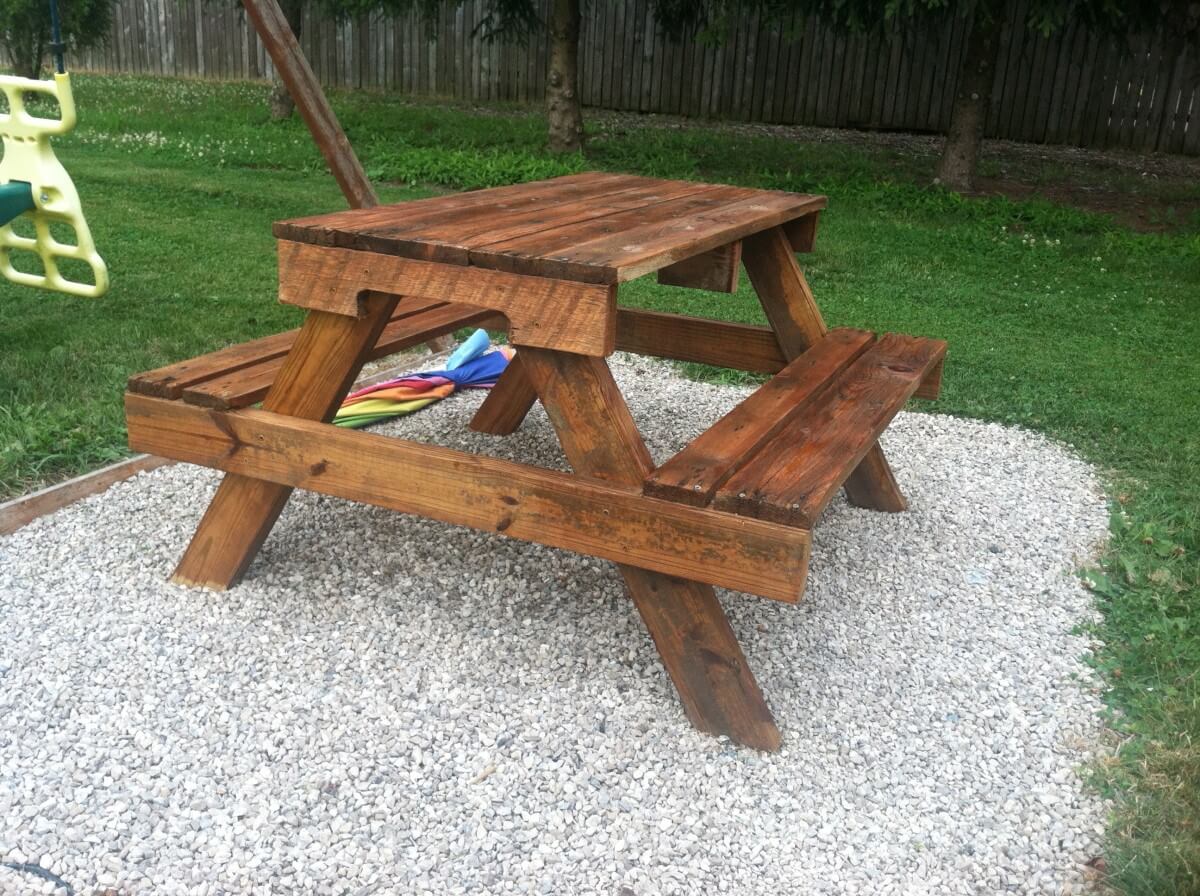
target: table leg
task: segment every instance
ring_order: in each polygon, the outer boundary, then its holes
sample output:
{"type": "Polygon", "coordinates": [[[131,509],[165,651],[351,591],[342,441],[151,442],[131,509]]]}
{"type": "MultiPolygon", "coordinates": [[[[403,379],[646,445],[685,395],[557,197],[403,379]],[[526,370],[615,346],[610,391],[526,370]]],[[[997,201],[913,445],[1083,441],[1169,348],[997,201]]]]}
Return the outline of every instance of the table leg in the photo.
{"type": "Polygon", "coordinates": [[[537,394],[524,370],[521,354],[516,354],[512,359],[470,422],[470,428],[478,432],[501,436],[511,435],[517,430],[537,400],[537,394]]]}
{"type": "MultiPolygon", "coordinates": [[[[264,401],[263,409],[286,415],[315,420],[329,420],[340,405],[397,304],[397,298],[377,296],[368,300],[368,311],[361,319],[320,311],[310,311],[285,362],[264,401]]],[[[292,488],[230,473],[223,480],[171,579],[180,584],[223,590],[237,583],[262,545],[291,494],[292,488]]]]}
{"type": "MultiPolygon", "coordinates": [[[[739,743],[762,750],[776,750],[781,736],[712,587],[622,564],[619,569],[693,725],[706,732],[727,735],[739,743]]],[[[525,369],[554,426],[569,462],[578,474],[639,487],[654,465],[604,359],[521,347],[525,369]]]]}
{"type": "MultiPolygon", "coordinates": [[[[796,358],[827,333],[826,325],[783,229],[777,227],[743,239],[743,262],[784,354],[790,360],[796,358]]],[[[903,511],[908,507],[880,445],[877,441],[845,483],[847,498],[856,506],[891,512],[903,511]]]]}

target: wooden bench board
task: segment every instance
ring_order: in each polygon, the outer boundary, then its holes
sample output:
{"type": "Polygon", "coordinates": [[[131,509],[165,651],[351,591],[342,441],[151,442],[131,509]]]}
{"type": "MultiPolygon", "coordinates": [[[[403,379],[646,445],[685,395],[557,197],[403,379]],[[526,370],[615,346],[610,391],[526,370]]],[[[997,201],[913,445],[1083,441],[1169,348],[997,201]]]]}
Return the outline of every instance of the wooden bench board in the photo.
{"type": "Polygon", "coordinates": [[[701,507],[707,505],[717,490],[793,419],[808,409],[846,370],[854,361],[875,343],[874,333],[851,329],[835,329],[739,404],[681,451],[655,470],[645,481],[644,493],[701,507]]]}
{"type": "MultiPolygon", "coordinates": [[[[192,358],[130,376],[126,388],[135,393],[173,399],[180,398],[184,389],[247,368],[285,356],[299,333],[299,328],[233,345],[192,358]]],[[[450,304],[442,301],[421,300],[401,303],[392,316],[392,323],[450,304]]]]}
{"type": "Polygon", "coordinates": [[[717,490],[711,507],[810,529],[828,503],[922,381],[945,356],[945,341],[887,334],[858,358],[830,389],[775,434],[754,457],[717,490]]]}

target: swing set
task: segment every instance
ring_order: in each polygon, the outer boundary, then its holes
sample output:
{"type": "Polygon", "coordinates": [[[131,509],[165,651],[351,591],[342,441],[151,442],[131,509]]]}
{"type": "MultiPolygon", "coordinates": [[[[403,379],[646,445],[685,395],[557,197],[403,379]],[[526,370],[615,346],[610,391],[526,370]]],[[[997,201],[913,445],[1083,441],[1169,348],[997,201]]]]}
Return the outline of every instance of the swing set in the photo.
{"type": "Polygon", "coordinates": [[[65,134],[75,127],[77,116],[69,74],[65,70],[57,0],[50,0],[55,73],[52,81],[0,75],[0,88],[7,100],[8,111],[0,114],[0,137],[3,143],[3,155],[0,159],[0,273],[14,283],[85,297],[99,297],[107,291],[109,281],[106,264],[98,253],[73,182],[53,150],[50,138],[65,134]],[[58,118],[40,117],[29,112],[26,99],[29,95],[50,97],[56,101],[61,112],[58,118]],[[72,279],[63,270],[62,260],[78,260],[91,267],[91,282],[72,279]],[[38,256],[43,273],[18,270],[13,263],[14,251],[38,256]],[[34,237],[19,234],[13,224],[20,218],[31,219],[34,237]],[[55,224],[60,235],[65,229],[74,234],[74,242],[56,237],[55,224]]]}

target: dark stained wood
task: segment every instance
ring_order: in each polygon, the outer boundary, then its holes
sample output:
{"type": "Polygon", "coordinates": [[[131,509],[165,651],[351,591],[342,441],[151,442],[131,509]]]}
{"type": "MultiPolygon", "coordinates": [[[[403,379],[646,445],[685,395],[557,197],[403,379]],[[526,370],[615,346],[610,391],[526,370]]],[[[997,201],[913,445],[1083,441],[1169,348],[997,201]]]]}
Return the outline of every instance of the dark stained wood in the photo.
{"type": "Polygon", "coordinates": [[[771,329],[766,327],[644,310],[619,308],[617,322],[617,350],[656,357],[761,373],[777,373],[787,362],[771,329]]]}
{"type": "Polygon", "coordinates": [[[588,283],[615,284],[737,242],[743,235],[787,222],[825,207],[824,197],[602,173],[586,174],[360,211],[343,212],[277,223],[274,233],[289,243],[367,251],[412,259],[487,268],[511,273],[588,283]]]}
{"type": "MultiPolygon", "coordinates": [[[[620,570],[693,725],[713,734],[726,734],[738,742],[762,750],[776,750],[780,744],[780,734],[715,593],[710,586],[623,563],[620,570]]],[[[553,424],[572,468],[582,475],[638,489],[652,467],[649,455],[604,360],[539,350],[525,352],[526,369],[553,424]]]]}
{"type": "Polygon", "coordinates": [[[811,253],[814,247],[820,212],[816,212],[785,223],[783,227],[793,251],[799,253],[811,253]]]}
{"type": "Polygon", "coordinates": [[[871,449],[884,429],[936,364],[945,356],[946,345],[943,341],[887,334],[852,364],[839,379],[836,388],[829,389],[781,429],[717,491],[712,507],[810,529],[833,495],[871,449]]]}
{"type": "Polygon", "coordinates": [[[657,274],[659,284],[728,293],[737,292],[741,261],[741,242],[738,241],[700,254],[660,269],[657,274]]]}
{"type": "MultiPolygon", "coordinates": [[[[317,311],[309,313],[283,366],[264,400],[264,410],[311,420],[329,420],[339,406],[395,309],[397,299],[377,296],[369,300],[366,315],[357,318],[317,311]]],[[[223,480],[172,577],[179,584],[223,590],[238,582],[268,535],[291,493],[290,487],[231,472],[223,480]]]]}
{"type": "Polygon", "coordinates": [[[617,483],[606,484],[565,473],[364,432],[347,431],[325,424],[254,409],[231,412],[210,411],[179,402],[127,393],[126,407],[131,443],[177,459],[266,480],[276,489],[300,488],[608,559],[635,562],[666,576],[686,575],[719,585],[791,602],[799,598],[809,547],[809,533],[644,497],[637,488],[617,483]],[[381,471],[403,471],[403,475],[381,475],[381,471]]]}
{"type": "Polygon", "coordinates": [[[317,79],[296,40],[276,0],[244,0],[243,6],[294,101],[314,140],[350,205],[356,208],[376,206],[377,198],[317,79]]]}
{"type": "Polygon", "coordinates": [[[511,435],[518,429],[537,399],[537,394],[523,368],[522,356],[518,353],[512,359],[470,422],[469,427],[478,432],[501,436],[511,435]]]}
{"type": "Polygon", "coordinates": [[[837,329],[832,331],[659,468],[646,479],[644,492],[649,495],[699,506],[707,505],[718,488],[754,457],[761,447],[774,438],[790,421],[806,412],[858,357],[874,343],[874,334],[862,330],[837,329]]]}
{"type": "MultiPolygon", "coordinates": [[[[783,228],[774,228],[756,234],[744,241],[744,265],[785,355],[791,360],[800,356],[826,333],[826,326],[783,228]]],[[[855,505],[887,512],[902,512],[907,505],[881,448],[876,445],[870,447],[847,481],[847,496],[855,505]]]]}
{"type": "MultiPolygon", "coordinates": [[[[179,398],[185,388],[195,385],[276,359],[281,359],[290,348],[299,332],[299,328],[270,336],[234,345],[190,359],[131,376],[126,389],[136,393],[168,398],[179,398]]],[[[392,318],[392,322],[411,318],[433,308],[443,307],[449,303],[433,301],[405,301],[399,306],[392,318]]]]}
{"type": "MultiPolygon", "coordinates": [[[[461,328],[502,322],[489,310],[449,303],[419,314],[391,320],[381,333],[375,345],[366,355],[365,361],[377,360],[426,342],[437,337],[448,335],[461,328]]],[[[284,363],[284,355],[262,360],[259,364],[238,369],[183,388],[181,398],[188,403],[224,410],[250,406],[264,399],[284,363]]]]}
{"type": "Polygon", "coordinates": [[[362,314],[362,295],[373,290],[416,298],[440,299],[490,309],[507,317],[510,339],[514,344],[546,347],[600,356],[611,354],[615,346],[615,288],[608,286],[490,271],[468,266],[429,262],[376,253],[278,241],[281,302],[348,316],[362,314]]]}

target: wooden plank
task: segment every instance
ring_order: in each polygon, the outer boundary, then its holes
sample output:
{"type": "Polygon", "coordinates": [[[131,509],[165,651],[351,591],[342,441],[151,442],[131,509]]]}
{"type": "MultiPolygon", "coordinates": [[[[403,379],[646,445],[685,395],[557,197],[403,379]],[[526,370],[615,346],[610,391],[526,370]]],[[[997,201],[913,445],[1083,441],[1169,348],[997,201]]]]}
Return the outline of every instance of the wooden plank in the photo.
{"type": "Polygon", "coordinates": [[[783,223],[783,228],[793,252],[802,253],[812,253],[814,246],[819,221],[820,211],[783,223]]]}
{"type": "MultiPolygon", "coordinates": [[[[785,355],[791,360],[799,357],[826,334],[826,326],[782,228],[774,228],[746,239],[744,249],[744,261],[748,274],[785,355]]],[[[848,498],[856,505],[887,512],[902,512],[907,505],[881,448],[876,444],[867,451],[862,461],[846,481],[848,498]]]]}
{"type": "MultiPolygon", "coordinates": [[[[555,179],[437,197],[364,210],[336,212],[277,222],[272,229],[277,238],[320,245],[378,251],[430,260],[467,263],[467,248],[458,237],[459,230],[476,231],[490,222],[495,225],[497,218],[533,211],[578,205],[591,198],[618,196],[629,190],[639,190],[644,196],[680,182],[668,182],[634,176],[589,172],[555,179]]],[[[692,191],[702,189],[704,185],[687,184],[692,191]]]]}
{"type": "MultiPolygon", "coordinates": [[[[693,570],[682,569],[675,578],[644,566],[634,552],[645,548],[632,538],[622,539],[626,553],[619,568],[692,723],[703,731],[726,735],[743,744],[762,750],[777,750],[781,737],[721,606],[710,585],[699,582],[693,570]]],[[[651,468],[650,458],[604,360],[536,350],[526,353],[527,369],[570,463],[580,475],[638,490],[651,468]]],[[[800,594],[806,557],[790,563],[790,587],[800,594]]],[[[610,538],[613,530],[605,524],[602,532],[610,538]]]]}
{"type": "Polygon", "coordinates": [[[514,344],[545,347],[598,356],[608,356],[615,348],[615,289],[611,287],[421,261],[373,253],[279,241],[280,301],[287,303],[349,316],[360,316],[363,291],[375,291],[415,298],[440,299],[499,311],[508,318],[510,338],[514,344]]]}
{"type": "Polygon", "coordinates": [[[710,191],[655,205],[652,221],[639,211],[624,212],[556,231],[493,244],[471,251],[471,263],[482,266],[590,282],[624,282],[681,260],[825,207],[825,197],[770,191],[744,191],[738,188],[715,188],[710,191]]]}
{"type": "Polygon", "coordinates": [[[808,533],[644,497],[634,486],[599,482],[565,473],[375,434],[343,430],[331,425],[253,409],[230,412],[211,411],[168,400],[130,394],[125,399],[131,445],[152,447],[156,454],[294,488],[309,490],[612,560],[629,560],[671,575],[711,579],[715,584],[790,602],[797,600],[809,543],[808,533]]]}
{"type": "Polygon", "coordinates": [[[663,285],[691,288],[728,293],[737,293],[741,261],[741,242],[736,242],[716,248],[660,269],[657,274],[658,282],[663,285]]]}
{"type": "MultiPolygon", "coordinates": [[[[496,322],[494,313],[483,309],[451,304],[446,305],[415,316],[392,320],[381,333],[375,345],[367,354],[365,360],[377,360],[453,332],[461,328],[496,322]]],[[[225,410],[250,406],[263,400],[283,367],[285,356],[280,355],[247,367],[183,387],[181,398],[190,404],[225,410]]]]}
{"type": "MultiPolygon", "coordinates": [[[[364,317],[354,318],[317,311],[309,312],[293,346],[263,403],[267,411],[315,420],[330,420],[357,376],[369,352],[394,311],[397,300],[376,295],[364,317]]],[[[269,533],[291,494],[290,487],[232,473],[224,478],[177,567],[171,580],[183,585],[225,589],[239,581],[269,533]]],[[[198,413],[212,414],[217,412],[196,408],[198,413]]],[[[178,407],[189,407],[181,402],[171,403],[178,407]]],[[[165,401],[143,397],[143,401],[165,401]]]]}
{"type": "Polygon", "coordinates": [[[836,328],[756,391],[648,477],[643,488],[645,494],[697,506],[706,506],[717,490],[791,421],[808,410],[812,403],[828,390],[857,358],[874,344],[874,334],[866,331],[836,328]]]}
{"type": "Polygon", "coordinates": [[[278,75],[285,84],[310,132],[343,193],[352,207],[369,207],[377,204],[375,193],[308,62],[300,48],[276,0],[244,0],[243,5],[250,20],[271,57],[278,75]]]}
{"type": "Polygon", "coordinates": [[[716,491],[713,507],[775,522],[811,528],[834,494],[861,461],[922,380],[945,355],[945,342],[887,334],[849,368],[832,389],[794,418],[747,463],[716,491]]]}
{"type": "Polygon", "coordinates": [[[520,352],[514,356],[469,423],[469,428],[478,432],[501,436],[511,435],[518,429],[537,399],[536,391],[524,370],[520,352]]]}
{"type": "Polygon", "coordinates": [[[0,503],[0,536],[9,535],[38,518],[51,514],[87,497],[104,492],[113,485],[137,474],[170,463],[169,459],[142,454],[62,482],[51,485],[26,495],[0,503]]]}
{"type": "Polygon", "coordinates": [[[618,312],[616,341],[618,350],[649,356],[759,373],[776,373],[788,363],[771,328],[644,310],[620,308],[618,312]]]}
{"type": "MultiPolygon", "coordinates": [[[[299,332],[298,328],[277,334],[238,344],[146,372],[135,374],[128,379],[127,389],[136,393],[174,399],[180,398],[184,388],[198,384],[222,375],[235,372],[286,355],[299,332]]],[[[443,302],[419,301],[405,301],[395,312],[392,322],[448,304],[443,302]]]]}

